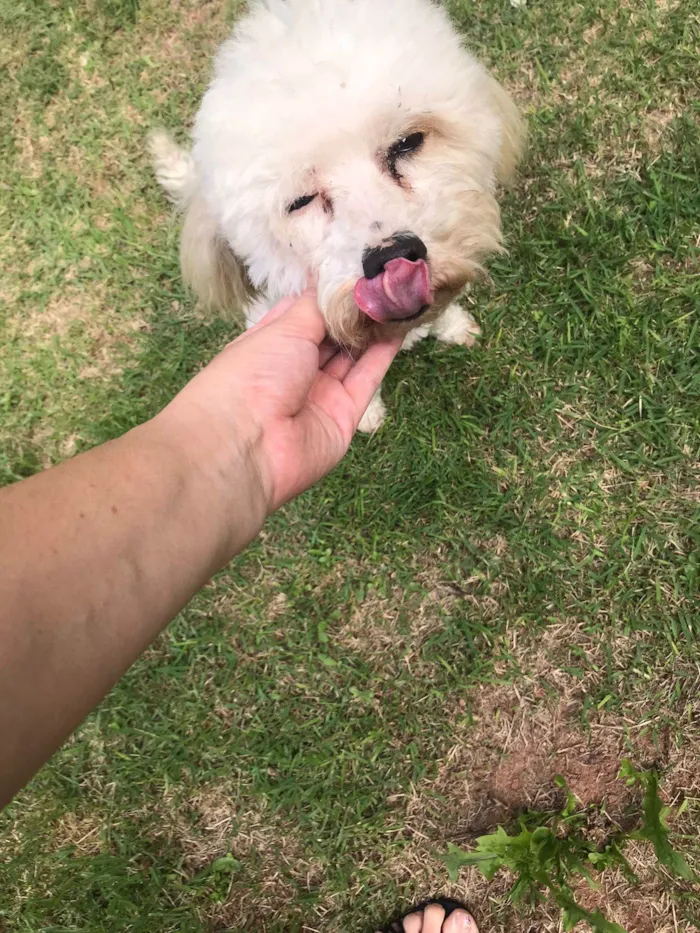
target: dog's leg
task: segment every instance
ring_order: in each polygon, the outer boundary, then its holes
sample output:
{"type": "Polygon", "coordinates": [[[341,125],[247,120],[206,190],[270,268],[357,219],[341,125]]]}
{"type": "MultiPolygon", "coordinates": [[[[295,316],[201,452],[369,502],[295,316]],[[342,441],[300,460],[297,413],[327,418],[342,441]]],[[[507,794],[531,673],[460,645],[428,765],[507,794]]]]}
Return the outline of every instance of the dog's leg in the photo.
{"type": "Polygon", "coordinates": [[[481,333],[481,329],[468,312],[456,303],[449,305],[443,314],[432,324],[430,332],[440,341],[450,344],[463,345],[469,347],[473,347],[481,333]]]}
{"type": "Polygon", "coordinates": [[[362,433],[373,434],[382,426],[386,413],[386,408],[381,396],[381,386],[374,395],[364,415],[361,420],[358,428],[362,433]]]}
{"type": "Polygon", "coordinates": [[[193,160],[189,152],[178,146],[166,131],[156,130],[149,135],[148,144],[157,180],[172,201],[180,207],[184,207],[190,199],[196,185],[196,171],[193,160]]]}
{"type": "MultiPolygon", "coordinates": [[[[454,302],[445,311],[436,322],[413,329],[405,338],[402,347],[402,351],[409,351],[420,341],[430,334],[447,343],[473,346],[481,332],[479,327],[467,311],[454,302]]],[[[382,426],[386,415],[386,408],[381,396],[381,387],[375,394],[359,425],[359,430],[364,433],[373,434],[382,426]]]]}
{"type": "Polygon", "coordinates": [[[414,329],[408,333],[404,339],[402,346],[402,351],[409,351],[419,342],[431,333],[431,325],[424,325],[414,329]]]}

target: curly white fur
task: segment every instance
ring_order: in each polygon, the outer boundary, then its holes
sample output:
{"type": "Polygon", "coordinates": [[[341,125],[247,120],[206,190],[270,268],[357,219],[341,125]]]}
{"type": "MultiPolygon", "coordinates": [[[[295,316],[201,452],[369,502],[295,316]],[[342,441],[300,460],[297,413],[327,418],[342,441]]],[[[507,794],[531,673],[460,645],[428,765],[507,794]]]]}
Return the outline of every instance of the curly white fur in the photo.
{"type": "MultiPolygon", "coordinates": [[[[522,134],[517,111],[501,87],[463,47],[445,12],[430,0],[258,0],[217,54],[213,81],[205,94],[194,126],[192,154],[180,150],[164,133],[153,136],[152,147],[157,177],[172,199],[187,211],[181,249],[185,276],[205,302],[226,311],[242,310],[253,323],[276,299],[303,291],[309,272],[317,278],[319,300],[331,337],[350,346],[362,346],[373,330],[418,328],[407,344],[431,330],[446,342],[470,344],[479,328],[453,300],[480,271],[485,256],[501,248],[500,216],[495,197],[497,183],[507,183],[518,161],[522,134]],[[371,325],[355,303],[352,290],[363,275],[362,254],[401,231],[412,231],[426,244],[434,301],[428,313],[413,323],[371,325]],[[417,131],[424,135],[425,145],[402,165],[399,179],[388,169],[387,154],[395,141],[417,131]],[[311,193],[318,196],[303,209],[289,213],[289,205],[311,193]]],[[[365,427],[377,428],[384,412],[380,398],[368,415],[365,427]]]]}

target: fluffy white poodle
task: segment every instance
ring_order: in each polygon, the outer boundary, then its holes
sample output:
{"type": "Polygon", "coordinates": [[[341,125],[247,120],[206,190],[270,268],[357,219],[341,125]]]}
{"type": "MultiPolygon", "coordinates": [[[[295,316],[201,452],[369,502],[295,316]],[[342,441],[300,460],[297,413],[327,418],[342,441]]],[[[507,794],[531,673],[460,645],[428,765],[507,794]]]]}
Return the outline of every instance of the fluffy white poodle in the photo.
{"type": "MultiPolygon", "coordinates": [[[[258,0],[217,54],[213,81],[205,94],[195,121],[191,154],[182,150],[164,133],[155,134],[151,144],[158,180],[172,199],[186,211],[180,252],[184,276],[204,303],[226,312],[242,311],[252,324],[279,298],[303,291],[309,272],[317,278],[319,302],[331,337],[347,347],[361,348],[375,331],[401,331],[408,347],[430,332],[445,342],[471,345],[479,327],[455,300],[481,269],[482,261],[502,244],[496,185],[509,182],[521,152],[521,123],[516,109],[502,88],[463,47],[445,12],[432,0],[258,0]]],[[[368,432],[378,429],[386,411],[378,393],[360,426],[368,432]]]]}

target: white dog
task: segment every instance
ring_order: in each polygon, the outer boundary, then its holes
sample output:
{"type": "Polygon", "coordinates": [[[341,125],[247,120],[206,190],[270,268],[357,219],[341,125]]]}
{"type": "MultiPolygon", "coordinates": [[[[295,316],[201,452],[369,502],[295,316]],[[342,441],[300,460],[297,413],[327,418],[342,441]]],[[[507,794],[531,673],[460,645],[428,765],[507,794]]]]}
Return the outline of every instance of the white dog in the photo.
{"type": "MultiPolygon", "coordinates": [[[[521,153],[521,125],[517,110],[501,87],[465,49],[444,11],[431,0],[258,0],[217,54],[214,78],[202,101],[195,123],[192,153],[179,149],[165,133],[154,134],[151,141],[157,177],[171,198],[186,211],[180,252],[184,276],[204,303],[224,311],[243,311],[252,325],[281,297],[302,292],[310,272],[317,278],[319,303],[331,337],[349,348],[361,348],[378,330],[406,333],[406,347],[430,332],[447,343],[471,345],[480,329],[454,299],[481,270],[482,260],[501,246],[500,214],[495,198],[497,183],[508,183],[521,153]]],[[[360,428],[375,431],[384,419],[385,407],[377,393],[360,428]]]]}

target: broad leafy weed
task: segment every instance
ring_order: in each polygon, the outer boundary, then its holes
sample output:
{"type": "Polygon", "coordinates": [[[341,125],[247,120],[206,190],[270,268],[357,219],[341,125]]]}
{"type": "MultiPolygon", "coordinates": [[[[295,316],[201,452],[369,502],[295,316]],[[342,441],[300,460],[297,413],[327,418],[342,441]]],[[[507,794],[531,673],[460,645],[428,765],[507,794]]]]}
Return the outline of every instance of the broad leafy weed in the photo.
{"type": "Polygon", "coordinates": [[[585,920],[595,933],[627,933],[619,924],[608,921],[599,910],[590,912],[576,902],[573,887],[577,878],[583,878],[593,887],[598,887],[593,875],[612,868],[620,868],[630,881],[637,881],[623,851],[629,840],[645,840],[652,844],[657,860],[674,875],[686,881],[696,880],[693,871],[680,853],[671,844],[668,823],[669,808],[665,807],[659,795],[659,779],[655,770],[637,771],[629,760],[624,760],[619,777],[631,786],[639,785],[643,792],[639,829],[633,831],[619,830],[608,835],[603,844],[596,843],[586,836],[592,817],[601,807],[581,808],[562,777],[555,781],[566,793],[566,802],[560,810],[552,813],[529,810],[520,817],[520,833],[509,835],[501,825],[494,833],[478,837],[475,850],[467,852],[450,843],[445,861],[452,881],[456,881],[461,867],[475,864],[489,881],[503,868],[512,872],[516,879],[509,893],[512,903],[536,903],[548,896],[561,910],[564,930],[569,931],[585,920]]]}

